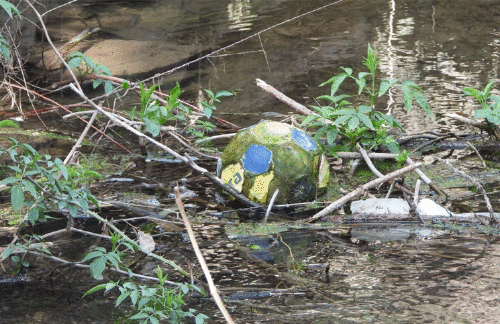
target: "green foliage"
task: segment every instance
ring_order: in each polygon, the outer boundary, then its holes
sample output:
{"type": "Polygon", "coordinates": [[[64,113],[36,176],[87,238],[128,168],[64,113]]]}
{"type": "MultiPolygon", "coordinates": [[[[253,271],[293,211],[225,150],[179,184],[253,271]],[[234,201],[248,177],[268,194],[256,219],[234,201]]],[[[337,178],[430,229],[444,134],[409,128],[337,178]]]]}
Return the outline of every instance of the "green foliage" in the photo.
{"type": "Polygon", "coordinates": [[[18,9],[14,5],[9,2],[5,0],[0,0],[0,7],[2,7],[7,13],[10,17],[11,18],[13,18],[13,13],[17,14],[20,18],[20,13],[18,9]]]}
{"type": "MultiPolygon", "coordinates": [[[[8,42],[3,36],[0,32],[0,56],[3,57],[3,61],[7,62],[10,58],[10,46],[8,42]]],[[[9,2],[5,0],[0,0],[0,7],[2,7],[4,11],[8,14],[10,18],[13,18],[13,14],[15,14],[20,17],[21,17],[19,10],[14,5],[9,2]]]]}
{"type": "MultiPolygon", "coordinates": [[[[367,56],[362,63],[370,72],[359,72],[356,77],[351,68],[341,67],[342,73],[336,75],[319,86],[331,85],[330,94],[318,97],[319,100],[328,101],[326,106],[311,106],[320,115],[309,115],[303,121],[301,125],[318,128],[315,137],[318,139],[326,135],[328,145],[332,146],[339,135],[343,139],[348,141],[348,148],[354,150],[356,143],[360,143],[363,148],[371,150],[375,149],[382,145],[386,147],[393,153],[399,152],[399,147],[393,138],[387,132],[388,127],[396,127],[403,130],[402,125],[394,118],[375,110],[375,104],[376,98],[383,96],[392,88],[399,84],[397,79],[385,79],[380,82],[377,89],[377,70],[380,61],[372,48],[368,44],[367,56]],[[368,105],[360,105],[356,107],[347,99],[352,96],[345,94],[336,94],[342,84],[347,79],[353,79],[358,86],[357,96],[365,94],[368,98],[368,105]]],[[[411,110],[414,101],[425,111],[430,115],[433,115],[421,89],[415,83],[407,80],[400,84],[403,92],[404,104],[407,111],[411,110]]],[[[338,147],[329,150],[333,155],[338,147]]]]}
{"type": "Polygon", "coordinates": [[[180,284],[172,288],[166,287],[167,274],[163,275],[161,268],[158,267],[157,274],[159,282],[153,286],[139,285],[132,281],[127,281],[123,283],[113,281],[95,286],[84,294],[84,297],[92,293],[102,290],[108,292],[114,288],[118,289],[120,294],[116,301],[115,305],[118,306],[128,298],[134,308],[134,314],[129,319],[138,321],[142,324],[152,323],[153,324],[160,323],[160,320],[168,320],[169,323],[183,323],[185,318],[190,317],[194,317],[197,324],[202,324],[208,318],[206,315],[199,313],[195,315],[196,311],[192,308],[185,311],[181,307],[185,305],[183,298],[191,288],[203,294],[203,292],[196,286],[188,284],[180,284]]]}
{"type": "Polygon", "coordinates": [[[130,113],[131,120],[137,116],[139,118],[145,123],[146,129],[153,137],[158,136],[160,132],[160,127],[167,122],[170,121],[186,120],[186,116],[192,111],[188,108],[180,103],[179,98],[183,91],[180,88],[179,83],[172,89],[168,98],[166,105],[162,105],[159,100],[151,98],[158,85],[154,85],[148,89],[146,89],[145,85],[139,82],[140,88],[140,109],[139,113],[134,106],[130,113]]]}
{"type": "Polygon", "coordinates": [[[19,129],[20,127],[19,128],[18,124],[11,120],[7,119],[8,120],[1,120],[0,123],[0,128],[3,127],[11,127],[19,129]]]}
{"type": "Polygon", "coordinates": [[[9,61],[10,57],[10,46],[8,42],[3,36],[0,32],[0,56],[3,57],[3,61],[5,62],[9,61]]]}
{"type": "Polygon", "coordinates": [[[474,116],[475,119],[486,119],[490,123],[495,126],[500,126],[500,97],[491,95],[491,91],[493,87],[498,81],[495,80],[488,83],[482,91],[469,87],[464,88],[463,90],[466,96],[471,96],[475,98],[481,105],[481,109],[476,110],[474,116]]]}
{"type": "Polygon", "coordinates": [[[120,269],[121,258],[127,250],[134,251],[134,246],[128,242],[122,240],[120,236],[112,233],[111,236],[112,247],[112,251],[108,252],[105,248],[101,247],[95,247],[94,251],[86,255],[82,261],[83,262],[87,261],[92,260],[90,267],[90,271],[93,278],[97,280],[102,280],[103,278],[102,274],[105,269],[107,264],[113,265],[116,269],[120,269]],[[121,245],[125,247],[125,249],[120,249],[121,245]]]}
{"type": "Polygon", "coordinates": [[[23,271],[30,266],[29,262],[24,258],[27,254],[28,250],[36,250],[45,254],[52,255],[50,251],[41,243],[36,243],[32,244],[33,240],[40,242],[43,241],[38,235],[33,235],[26,244],[20,243],[9,244],[1,255],[0,262],[10,257],[11,261],[15,263],[16,265],[12,271],[14,275],[25,272],[23,271]]]}
{"type": "MultiPolygon", "coordinates": [[[[91,74],[102,75],[111,75],[111,71],[105,66],[101,64],[97,64],[89,57],[80,52],[71,53],[68,57],[68,66],[71,68],[76,68],[80,75],[87,75],[91,74]]],[[[113,89],[113,84],[109,81],[105,81],[101,79],[95,79],[93,83],[93,88],[96,89],[99,85],[104,84],[104,89],[106,94],[110,94],[113,89]]]]}
{"type": "Polygon", "coordinates": [[[205,89],[205,91],[210,99],[207,101],[200,101],[200,103],[203,107],[203,111],[205,116],[209,119],[213,115],[213,111],[216,110],[215,103],[219,103],[220,102],[219,98],[233,96],[233,93],[232,93],[228,91],[219,91],[215,94],[212,90],[205,89]]]}
{"type": "Polygon", "coordinates": [[[71,216],[77,216],[78,212],[86,213],[89,207],[89,202],[98,205],[96,198],[85,188],[77,188],[79,178],[70,177],[67,168],[59,158],[52,159],[51,155],[44,155],[40,154],[32,147],[28,144],[19,143],[17,140],[11,138],[12,146],[6,149],[0,146],[0,155],[6,155],[10,159],[10,163],[7,167],[10,174],[1,181],[0,185],[6,185],[10,187],[11,197],[11,204],[14,211],[18,211],[24,206],[28,206],[27,218],[32,223],[45,220],[45,211],[52,207],[68,211],[71,216]],[[60,173],[62,179],[57,179],[60,173]]]}

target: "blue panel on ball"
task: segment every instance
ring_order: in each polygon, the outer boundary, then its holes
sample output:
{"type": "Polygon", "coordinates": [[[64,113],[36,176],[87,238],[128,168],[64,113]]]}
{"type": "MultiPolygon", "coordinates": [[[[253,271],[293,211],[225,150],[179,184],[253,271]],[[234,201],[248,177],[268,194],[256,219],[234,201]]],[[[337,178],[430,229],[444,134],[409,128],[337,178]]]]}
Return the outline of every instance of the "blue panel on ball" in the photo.
{"type": "Polygon", "coordinates": [[[309,135],[302,131],[297,129],[292,128],[291,133],[291,135],[293,139],[296,143],[304,149],[308,151],[311,151],[316,150],[316,145],[314,141],[309,135]]]}
{"type": "Polygon", "coordinates": [[[254,144],[249,147],[242,158],[243,168],[250,172],[256,173],[257,174],[261,174],[267,172],[271,161],[272,152],[265,147],[260,145],[256,145],[254,144]]]}

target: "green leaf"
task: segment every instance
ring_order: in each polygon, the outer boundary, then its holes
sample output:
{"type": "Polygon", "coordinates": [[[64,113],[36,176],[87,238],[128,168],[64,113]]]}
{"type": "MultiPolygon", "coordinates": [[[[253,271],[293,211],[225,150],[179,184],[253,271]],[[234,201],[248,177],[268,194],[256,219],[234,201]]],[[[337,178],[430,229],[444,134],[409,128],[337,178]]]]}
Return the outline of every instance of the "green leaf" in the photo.
{"type": "Polygon", "coordinates": [[[363,63],[370,71],[373,75],[375,72],[375,71],[377,68],[380,61],[378,60],[376,55],[370,44],[368,44],[367,55],[363,63]]]}
{"type": "Polygon", "coordinates": [[[200,313],[195,317],[195,324],[204,324],[205,320],[206,319],[210,318],[204,314],[200,313]]]}
{"type": "Polygon", "coordinates": [[[462,89],[464,92],[466,96],[471,96],[475,98],[479,101],[481,101],[482,97],[482,93],[478,90],[470,87],[467,87],[462,89]]]}
{"type": "Polygon", "coordinates": [[[431,109],[421,90],[419,89],[414,89],[413,91],[413,95],[415,99],[415,100],[424,111],[430,116],[434,115],[433,114],[431,109]]]}
{"type": "Polygon", "coordinates": [[[492,80],[494,81],[490,81],[483,90],[483,98],[486,98],[490,96],[491,90],[496,83],[499,82],[496,80],[492,80]]]}
{"type": "Polygon", "coordinates": [[[366,81],[363,77],[363,79],[355,79],[356,84],[357,82],[358,88],[358,95],[361,94],[364,89],[366,85],[366,81]]]}
{"type": "Polygon", "coordinates": [[[40,216],[40,208],[37,206],[35,206],[29,210],[28,213],[28,221],[33,225],[37,222],[40,216]]]}
{"type": "Polygon", "coordinates": [[[22,183],[26,190],[30,193],[33,198],[37,199],[39,195],[33,183],[28,180],[22,179],[22,183]]]}
{"type": "Polygon", "coordinates": [[[90,270],[92,277],[96,279],[96,280],[100,280],[103,279],[102,274],[104,271],[106,263],[106,258],[104,257],[99,257],[94,260],[90,265],[90,270]]]}
{"type": "Polygon", "coordinates": [[[378,97],[380,97],[383,95],[397,83],[399,81],[396,79],[389,78],[391,79],[385,79],[381,81],[378,94],[378,97]]]}
{"type": "Polygon", "coordinates": [[[348,115],[343,115],[337,118],[334,122],[334,124],[339,125],[341,125],[352,118],[354,116],[350,114],[346,114],[348,115]]]}
{"type": "Polygon", "coordinates": [[[482,118],[485,119],[491,114],[491,110],[487,108],[483,109],[480,109],[476,110],[474,115],[474,119],[478,119],[482,118]]]}
{"type": "Polygon", "coordinates": [[[13,176],[11,177],[10,177],[3,179],[0,183],[0,185],[8,185],[14,183],[22,181],[20,180],[22,179],[13,176]]]}
{"type": "Polygon", "coordinates": [[[363,113],[366,114],[371,112],[372,111],[372,107],[364,105],[362,105],[358,107],[358,111],[359,113],[363,113]]]}
{"type": "MultiPolygon", "coordinates": [[[[374,130],[375,129],[372,123],[372,122],[368,116],[362,113],[358,113],[357,116],[362,123],[367,127],[370,129],[374,130]]],[[[353,129],[355,128],[351,128],[351,120],[349,123],[349,128],[353,129]]]]}
{"type": "Polygon", "coordinates": [[[349,119],[348,126],[349,129],[352,130],[356,129],[359,125],[360,124],[360,120],[357,116],[353,116],[353,117],[349,119]]]}
{"type": "Polygon", "coordinates": [[[82,61],[82,57],[72,57],[68,62],[68,66],[71,68],[75,68],[80,66],[82,61]]]}
{"type": "Polygon", "coordinates": [[[21,184],[16,184],[11,190],[11,204],[14,211],[19,211],[23,204],[24,200],[24,192],[23,192],[21,184]]]}
{"type": "Polygon", "coordinates": [[[354,115],[358,112],[355,109],[351,108],[344,108],[333,112],[332,114],[335,115],[354,115]]]}
{"type": "Polygon", "coordinates": [[[140,312],[140,313],[134,315],[130,317],[128,318],[132,320],[144,319],[149,317],[149,315],[145,313],[140,312]]]}
{"type": "Polygon", "coordinates": [[[331,127],[327,132],[327,141],[328,145],[330,145],[334,144],[334,143],[337,138],[339,132],[337,127],[331,127]]]}
{"type": "Polygon", "coordinates": [[[123,81],[122,86],[121,84],[121,88],[125,90],[129,89],[130,86],[128,81],[123,81]]]}
{"type": "Polygon", "coordinates": [[[304,126],[309,124],[313,121],[314,121],[321,117],[317,115],[309,115],[305,117],[301,124],[301,126],[304,126]]]}
{"type": "Polygon", "coordinates": [[[144,110],[147,106],[153,93],[159,85],[157,84],[156,84],[149,88],[147,92],[145,92],[144,87],[145,86],[141,83],[140,82],[141,88],[141,108],[144,110]]]}
{"type": "Polygon", "coordinates": [[[344,71],[344,72],[348,74],[348,76],[351,76],[353,71],[351,68],[349,68],[341,67],[340,69],[344,71]]]}
{"type": "Polygon", "coordinates": [[[95,79],[93,82],[93,89],[96,89],[102,82],[103,84],[103,80],[101,79],[95,79]]]}
{"type": "Polygon", "coordinates": [[[104,84],[104,88],[105,94],[109,94],[113,91],[114,87],[112,83],[108,81],[105,81],[104,84]]]}
{"type": "Polygon", "coordinates": [[[411,111],[413,102],[413,87],[417,87],[416,86],[412,81],[406,80],[406,82],[405,80],[401,86],[401,87],[403,91],[404,105],[407,112],[411,111]]]}
{"type": "Polygon", "coordinates": [[[6,259],[14,252],[14,248],[10,246],[6,248],[2,254],[0,262],[1,261],[2,261],[6,259]]]}
{"type": "Polygon", "coordinates": [[[218,91],[215,97],[216,98],[223,97],[227,97],[235,95],[231,92],[227,91],[218,91]]]}
{"type": "Polygon", "coordinates": [[[105,289],[109,283],[107,284],[100,284],[88,290],[88,291],[84,293],[83,297],[84,297],[95,292],[105,289]]]}
{"type": "Polygon", "coordinates": [[[17,14],[20,18],[21,16],[19,10],[14,5],[9,2],[5,0],[0,0],[0,5],[7,13],[10,17],[11,18],[13,17],[13,13],[17,14]]]}
{"type": "Polygon", "coordinates": [[[207,118],[211,118],[212,114],[213,114],[213,110],[215,110],[215,107],[213,106],[206,106],[208,107],[204,107],[203,110],[204,114],[207,118]]]}
{"type": "MultiPolygon", "coordinates": [[[[118,297],[115,302],[115,307],[119,306],[126,298],[130,296],[132,292],[130,291],[125,291],[127,292],[122,292],[118,297]]],[[[135,303],[132,304],[135,305],[135,303]]]]}
{"type": "Polygon", "coordinates": [[[322,86],[332,83],[331,84],[331,95],[333,96],[336,92],[342,83],[348,76],[348,74],[347,73],[343,73],[333,77],[327,81],[319,85],[322,86]]]}
{"type": "Polygon", "coordinates": [[[161,126],[157,120],[152,120],[145,118],[144,117],[144,121],[146,126],[147,131],[150,132],[153,137],[155,137],[159,135],[160,131],[160,126],[161,126]]]}
{"type": "Polygon", "coordinates": [[[82,261],[83,262],[99,257],[100,257],[104,254],[103,253],[102,251],[94,251],[86,255],[82,261]]]}
{"type": "Polygon", "coordinates": [[[343,99],[350,97],[349,95],[344,94],[342,95],[336,96],[324,95],[317,97],[317,99],[321,99],[331,101],[329,102],[337,103],[343,99]]]}
{"type": "Polygon", "coordinates": [[[13,127],[18,129],[20,128],[18,124],[13,121],[9,119],[5,119],[7,120],[1,120],[0,123],[0,127],[13,127]]]}
{"type": "Polygon", "coordinates": [[[55,164],[58,169],[61,173],[65,180],[67,180],[69,176],[68,170],[66,166],[64,165],[63,161],[62,161],[58,158],[57,157],[54,161],[55,164]]]}
{"type": "Polygon", "coordinates": [[[205,90],[205,91],[211,99],[214,99],[215,97],[215,95],[213,91],[206,89],[205,90]]]}

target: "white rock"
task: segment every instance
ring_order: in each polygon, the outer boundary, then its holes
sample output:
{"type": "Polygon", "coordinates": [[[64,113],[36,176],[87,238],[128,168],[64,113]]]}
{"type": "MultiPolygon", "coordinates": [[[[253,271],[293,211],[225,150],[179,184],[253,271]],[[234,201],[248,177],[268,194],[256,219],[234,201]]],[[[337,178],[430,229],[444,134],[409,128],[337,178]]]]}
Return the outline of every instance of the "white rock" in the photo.
{"type": "Polygon", "coordinates": [[[351,212],[354,214],[396,214],[409,215],[410,207],[406,201],[402,199],[396,198],[379,199],[375,198],[371,198],[365,200],[353,201],[351,204],[351,212]]]}
{"type": "Polygon", "coordinates": [[[446,209],[432,200],[427,198],[423,198],[417,205],[416,211],[421,217],[430,216],[435,216],[433,217],[442,216],[451,216],[451,212],[446,209]]]}

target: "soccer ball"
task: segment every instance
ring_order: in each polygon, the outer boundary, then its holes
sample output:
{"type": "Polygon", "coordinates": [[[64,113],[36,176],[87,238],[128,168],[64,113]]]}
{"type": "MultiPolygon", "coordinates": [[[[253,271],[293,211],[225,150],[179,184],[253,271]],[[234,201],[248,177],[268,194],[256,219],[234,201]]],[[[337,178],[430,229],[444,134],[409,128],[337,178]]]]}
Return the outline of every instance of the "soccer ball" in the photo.
{"type": "Polygon", "coordinates": [[[326,191],[330,176],[329,165],[324,152],[324,148],[305,132],[288,124],[264,120],[255,125],[239,131],[226,147],[218,163],[217,175],[225,183],[233,187],[251,200],[264,204],[268,203],[276,189],[280,189],[274,203],[292,203],[310,201],[326,191]]]}

